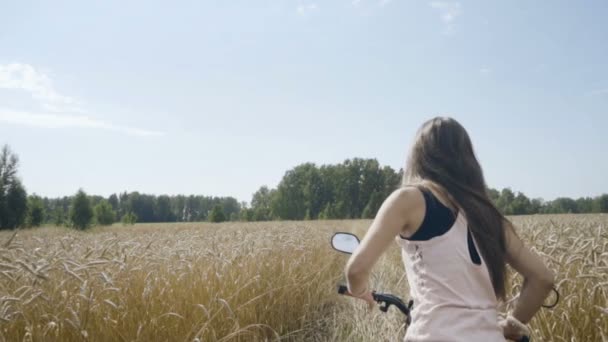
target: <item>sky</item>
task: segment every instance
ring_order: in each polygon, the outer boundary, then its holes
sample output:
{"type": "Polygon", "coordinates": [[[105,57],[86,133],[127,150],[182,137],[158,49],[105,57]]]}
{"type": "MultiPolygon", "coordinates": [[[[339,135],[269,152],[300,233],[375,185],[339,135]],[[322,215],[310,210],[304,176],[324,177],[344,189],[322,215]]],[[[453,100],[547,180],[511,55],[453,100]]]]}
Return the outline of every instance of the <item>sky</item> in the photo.
{"type": "Polygon", "coordinates": [[[402,168],[415,132],[425,120],[439,115],[455,117],[468,131],[490,187],[509,187],[535,198],[594,196],[608,192],[608,2],[602,0],[533,2],[362,0],[326,1],[313,0],[203,1],[0,1],[0,144],[7,144],[20,158],[19,174],[28,192],[50,197],[70,195],[82,187],[87,193],[107,196],[114,192],[133,191],[154,194],[194,194],[235,197],[246,202],[261,185],[276,186],[288,169],[305,162],[328,164],[355,157],[373,158],[396,169],[402,168]]]}

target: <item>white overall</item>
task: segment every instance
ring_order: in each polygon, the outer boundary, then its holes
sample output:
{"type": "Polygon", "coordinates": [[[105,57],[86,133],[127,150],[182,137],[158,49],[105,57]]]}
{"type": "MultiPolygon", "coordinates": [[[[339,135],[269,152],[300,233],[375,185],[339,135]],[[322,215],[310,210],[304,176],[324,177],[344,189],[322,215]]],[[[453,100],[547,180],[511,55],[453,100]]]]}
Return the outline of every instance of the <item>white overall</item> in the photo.
{"type": "Polygon", "coordinates": [[[402,256],[410,289],[410,296],[414,301],[411,324],[407,330],[405,341],[410,342],[424,341],[429,342],[471,342],[506,341],[498,324],[497,303],[489,273],[481,255],[482,264],[478,265],[472,262],[467,243],[467,221],[463,214],[459,213],[453,226],[444,234],[425,241],[410,241],[397,236],[397,240],[402,249],[402,256]]]}

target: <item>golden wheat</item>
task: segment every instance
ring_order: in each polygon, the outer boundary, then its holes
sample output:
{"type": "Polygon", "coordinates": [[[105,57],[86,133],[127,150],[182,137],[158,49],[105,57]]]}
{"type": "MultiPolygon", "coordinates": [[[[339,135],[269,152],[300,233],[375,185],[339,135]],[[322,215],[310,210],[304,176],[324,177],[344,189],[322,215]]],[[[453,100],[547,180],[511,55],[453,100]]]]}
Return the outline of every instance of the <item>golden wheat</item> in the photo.
{"type": "MultiPolygon", "coordinates": [[[[84,232],[49,227],[40,229],[0,233],[0,341],[338,341],[401,340],[405,332],[404,317],[397,311],[367,313],[360,302],[336,295],[336,286],[343,278],[343,268],[348,256],[331,251],[328,241],[334,231],[350,231],[362,236],[369,225],[370,221],[320,221],[307,222],[156,224],[99,228],[84,232]]],[[[608,341],[608,215],[563,216],[514,217],[521,236],[537,250],[557,274],[562,300],[555,310],[542,310],[532,322],[533,340],[552,341],[608,341]]],[[[396,246],[384,256],[374,271],[372,283],[376,289],[407,297],[407,282],[396,246]]],[[[512,296],[520,288],[520,279],[514,279],[511,286],[512,296]]]]}

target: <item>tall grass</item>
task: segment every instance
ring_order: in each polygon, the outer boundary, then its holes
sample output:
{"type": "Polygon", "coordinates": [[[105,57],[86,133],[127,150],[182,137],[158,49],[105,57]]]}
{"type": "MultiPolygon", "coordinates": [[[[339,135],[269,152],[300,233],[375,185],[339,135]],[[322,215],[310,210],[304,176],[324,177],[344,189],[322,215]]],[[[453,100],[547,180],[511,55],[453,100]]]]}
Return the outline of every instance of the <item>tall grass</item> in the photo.
{"type": "MultiPolygon", "coordinates": [[[[227,223],[223,224],[163,224],[109,227],[82,232],[53,228],[0,233],[0,341],[339,341],[400,340],[405,332],[403,316],[397,311],[367,313],[362,303],[336,295],[336,284],[342,281],[343,268],[348,256],[332,251],[328,244],[334,231],[351,231],[362,236],[370,221],[323,221],[316,222],[227,223]]],[[[565,216],[514,217],[524,239],[533,245],[557,273],[562,300],[557,309],[542,311],[532,322],[535,340],[552,341],[606,341],[608,333],[608,216],[565,216]]],[[[407,284],[396,245],[382,259],[374,271],[372,282],[376,289],[407,297],[407,284]]],[[[514,295],[520,283],[516,278],[512,287],[514,295]]]]}

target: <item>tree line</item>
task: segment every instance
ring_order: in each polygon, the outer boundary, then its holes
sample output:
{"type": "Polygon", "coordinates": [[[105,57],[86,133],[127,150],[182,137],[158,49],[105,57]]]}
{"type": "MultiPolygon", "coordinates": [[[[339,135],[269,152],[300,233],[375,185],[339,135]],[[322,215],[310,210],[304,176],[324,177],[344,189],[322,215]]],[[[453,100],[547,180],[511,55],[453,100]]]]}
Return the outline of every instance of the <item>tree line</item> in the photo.
{"type": "MultiPolygon", "coordinates": [[[[287,220],[346,219],[373,218],[386,197],[401,185],[403,170],[395,170],[388,166],[381,166],[376,159],[353,158],[338,164],[317,166],[313,163],[303,163],[286,172],[276,188],[262,186],[253,194],[250,205],[232,197],[150,195],[137,192],[123,192],[105,197],[87,194],[81,189],[75,195],[58,198],[41,197],[34,194],[28,195],[18,176],[18,157],[5,145],[0,154],[0,229],[10,229],[18,227],[31,227],[49,224],[68,226],[83,229],[96,225],[108,225],[119,221],[126,225],[141,222],[254,221],[287,220]]],[[[489,188],[488,195],[505,215],[522,215],[552,213],[608,213],[608,193],[600,196],[574,199],[563,197],[550,201],[529,198],[520,192],[514,192],[509,188],[498,190],[489,188]]]]}
{"type": "MultiPolygon", "coordinates": [[[[246,220],[281,220],[324,219],[344,219],[373,218],[386,197],[401,185],[403,170],[396,171],[387,166],[381,167],[375,159],[362,159],[356,158],[337,165],[324,165],[318,168],[315,164],[307,163],[288,170],[275,190],[263,186],[254,194],[249,208],[243,208],[240,216],[246,220]]],[[[540,198],[531,199],[521,192],[515,192],[508,188],[500,190],[490,188],[486,190],[490,198],[504,215],[556,214],[561,213],[608,213],[608,193],[595,197],[584,197],[576,199],[561,197],[551,201],[545,201],[540,198]]]]}
{"type": "Polygon", "coordinates": [[[85,208],[91,208],[91,223],[104,225],[120,221],[129,224],[136,222],[148,223],[157,222],[187,222],[210,221],[219,222],[227,220],[238,220],[242,204],[232,197],[191,196],[178,195],[174,196],[162,195],[158,196],[133,192],[125,192],[111,195],[106,198],[94,195],[86,195],[82,189],[74,196],[67,196],[60,198],[37,198],[44,212],[43,222],[58,225],[70,225],[72,218],[70,212],[76,202],[85,208]]]}

